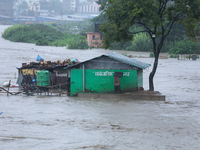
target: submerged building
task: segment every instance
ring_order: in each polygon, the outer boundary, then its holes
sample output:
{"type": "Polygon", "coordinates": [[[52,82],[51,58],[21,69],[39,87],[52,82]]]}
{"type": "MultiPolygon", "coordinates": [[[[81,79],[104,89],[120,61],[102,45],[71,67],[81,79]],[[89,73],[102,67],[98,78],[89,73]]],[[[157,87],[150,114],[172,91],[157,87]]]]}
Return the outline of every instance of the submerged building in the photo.
{"type": "Polygon", "coordinates": [[[42,84],[42,87],[51,88],[58,86],[62,89],[66,90],[67,94],[71,96],[75,96],[81,93],[120,93],[131,92],[143,89],[143,69],[149,68],[150,64],[144,63],[118,53],[114,52],[96,57],[92,59],[87,60],[83,62],[79,62],[77,59],[68,60],[63,62],[60,61],[54,62],[49,61],[43,62],[40,59],[40,62],[31,62],[29,65],[25,64],[20,68],[18,68],[18,78],[17,82],[20,86],[35,85],[39,88],[42,84]],[[41,74],[41,69],[43,74],[44,72],[46,77],[42,76],[38,77],[38,70],[41,74]]]}
{"type": "Polygon", "coordinates": [[[106,54],[100,56],[71,66],[65,67],[67,73],[68,81],[68,82],[72,83],[68,85],[68,90],[70,93],[70,95],[75,95],[82,92],[103,93],[115,93],[120,91],[121,92],[127,92],[136,91],[143,87],[143,69],[144,69],[150,66],[150,64],[144,63],[120,54],[115,52],[106,54]],[[116,89],[116,87],[120,88],[121,89],[116,89]]]}

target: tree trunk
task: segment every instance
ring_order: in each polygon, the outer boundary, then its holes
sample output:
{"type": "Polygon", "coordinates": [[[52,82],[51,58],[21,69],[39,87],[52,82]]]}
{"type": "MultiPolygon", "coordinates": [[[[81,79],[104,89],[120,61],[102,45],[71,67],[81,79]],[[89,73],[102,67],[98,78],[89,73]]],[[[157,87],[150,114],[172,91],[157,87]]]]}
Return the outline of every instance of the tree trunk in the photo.
{"type": "Polygon", "coordinates": [[[154,63],[152,71],[149,76],[149,91],[154,91],[154,88],[153,79],[157,69],[159,55],[160,51],[159,46],[157,49],[156,46],[156,42],[155,38],[152,38],[154,51],[154,55],[155,59],[154,58],[154,63]]]}
{"type": "Polygon", "coordinates": [[[155,54],[155,58],[153,67],[152,71],[149,76],[149,89],[150,91],[154,91],[154,88],[153,79],[157,69],[158,61],[159,54],[155,54]]]}

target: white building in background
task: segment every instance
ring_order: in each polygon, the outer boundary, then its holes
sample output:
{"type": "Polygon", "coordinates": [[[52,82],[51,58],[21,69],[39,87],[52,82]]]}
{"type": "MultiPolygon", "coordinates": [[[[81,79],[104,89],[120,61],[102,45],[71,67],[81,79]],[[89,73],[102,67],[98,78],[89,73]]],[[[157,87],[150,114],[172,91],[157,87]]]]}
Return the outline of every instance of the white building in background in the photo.
{"type": "Polygon", "coordinates": [[[99,9],[100,7],[101,6],[96,3],[96,0],[63,0],[63,10],[68,11],[72,11],[80,13],[95,13],[95,14],[100,12],[99,9]]]}
{"type": "Polygon", "coordinates": [[[49,11],[47,10],[40,10],[40,16],[48,16],[49,15],[49,11]]]}
{"type": "Polygon", "coordinates": [[[93,2],[84,2],[79,5],[78,8],[77,12],[82,13],[100,13],[100,10],[99,10],[101,6],[102,5],[98,5],[95,1],[96,0],[91,1],[93,2]]]}
{"type": "Polygon", "coordinates": [[[40,10],[40,3],[38,1],[34,2],[33,1],[29,1],[28,4],[28,10],[36,12],[39,12],[40,10]]]}
{"type": "Polygon", "coordinates": [[[76,11],[76,7],[77,8],[79,4],[79,0],[63,0],[63,9],[66,11],[76,11]]]}

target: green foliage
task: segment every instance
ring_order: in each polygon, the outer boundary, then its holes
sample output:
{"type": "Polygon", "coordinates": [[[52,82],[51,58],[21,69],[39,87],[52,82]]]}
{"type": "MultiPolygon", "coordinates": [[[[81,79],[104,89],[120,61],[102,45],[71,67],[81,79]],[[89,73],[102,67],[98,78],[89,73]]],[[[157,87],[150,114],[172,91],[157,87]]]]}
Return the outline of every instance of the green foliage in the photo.
{"type": "Polygon", "coordinates": [[[46,25],[40,24],[36,24],[38,25],[15,25],[6,29],[2,35],[2,37],[8,40],[15,42],[35,43],[36,45],[45,46],[49,45],[50,46],[64,46],[68,45],[68,49],[88,49],[88,47],[86,37],[82,36],[78,34],[65,34],[58,30],[46,25]]]}
{"type": "Polygon", "coordinates": [[[154,57],[154,53],[152,51],[149,56],[150,57],[154,57]]]}
{"type": "Polygon", "coordinates": [[[57,27],[57,24],[56,23],[52,23],[53,28],[54,27],[57,27]]]}
{"type": "Polygon", "coordinates": [[[177,58],[177,55],[175,54],[170,54],[170,58],[177,58]]]}
{"type": "Polygon", "coordinates": [[[101,24],[99,30],[104,34],[103,39],[104,47],[109,48],[112,43],[116,41],[117,42],[127,42],[132,40],[135,34],[142,32],[148,33],[152,43],[152,50],[155,56],[155,60],[154,65],[149,77],[149,90],[152,91],[154,90],[153,82],[153,78],[157,69],[158,59],[160,53],[166,39],[172,29],[173,23],[183,23],[185,28],[185,32],[188,37],[192,38],[196,37],[195,33],[195,29],[196,25],[200,18],[200,0],[139,0],[109,0],[105,1],[103,0],[99,0],[99,3],[101,3],[101,9],[107,18],[108,21],[101,24]],[[134,27],[141,27],[141,30],[137,31],[130,30],[134,27]]]}
{"type": "Polygon", "coordinates": [[[66,48],[71,49],[88,49],[89,48],[88,45],[86,38],[83,36],[80,36],[72,38],[68,44],[68,47],[66,48]]]}
{"type": "Polygon", "coordinates": [[[171,1],[167,0],[163,1],[157,0],[148,1],[134,0],[129,0],[125,1],[121,0],[115,1],[111,0],[107,0],[107,4],[105,0],[99,0],[99,3],[102,3],[101,8],[108,21],[103,23],[100,27],[100,30],[104,33],[103,40],[105,48],[109,48],[111,44],[115,41],[119,42],[120,41],[124,42],[131,41],[134,34],[140,32],[144,32],[148,33],[151,37],[154,33],[156,36],[157,43],[155,51],[161,52],[160,51],[164,43],[164,41],[170,32],[174,23],[178,22],[179,23],[184,23],[185,31],[186,34],[191,37],[195,37],[194,30],[195,26],[198,21],[200,13],[200,1],[198,0],[189,1],[185,4],[185,0],[177,0],[171,1]],[[132,33],[130,29],[134,26],[140,26],[142,30],[132,33]]]}
{"type": "Polygon", "coordinates": [[[130,46],[127,47],[126,50],[137,51],[151,51],[153,46],[151,40],[146,33],[139,33],[141,34],[137,34],[134,36],[130,46]]]}
{"type": "Polygon", "coordinates": [[[45,41],[50,42],[54,41],[57,39],[64,37],[64,35],[63,33],[52,28],[48,26],[42,24],[38,24],[36,25],[15,25],[6,29],[2,35],[2,37],[8,40],[16,42],[34,43],[36,43],[39,39],[44,41],[45,38],[45,41]]]}
{"type": "Polygon", "coordinates": [[[174,47],[172,47],[169,51],[170,54],[195,54],[193,53],[199,54],[200,52],[200,43],[199,41],[195,42],[191,40],[185,39],[183,40],[182,40],[176,43],[174,47]]]}
{"type": "Polygon", "coordinates": [[[131,41],[129,42],[124,42],[126,43],[118,42],[114,42],[110,45],[109,49],[112,50],[128,50],[126,48],[131,45],[131,41]]]}
{"type": "Polygon", "coordinates": [[[70,39],[63,38],[65,39],[58,39],[48,44],[51,46],[61,47],[66,46],[69,40],[70,39]]]}
{"type": "Polygon", "coordinates": [[[96,17],[90,20],[94,23],[100,23],[100,24],[104,22],[107,22],[107,18],[105,14],[102,13],[96,17]]]}
{"type": "Polygon", "coordinates": [[[36,45],[43,46],[48,46],[49,45],[47,41],[48,40],[43,39],[39,39],[36,43],[36,45]]]}

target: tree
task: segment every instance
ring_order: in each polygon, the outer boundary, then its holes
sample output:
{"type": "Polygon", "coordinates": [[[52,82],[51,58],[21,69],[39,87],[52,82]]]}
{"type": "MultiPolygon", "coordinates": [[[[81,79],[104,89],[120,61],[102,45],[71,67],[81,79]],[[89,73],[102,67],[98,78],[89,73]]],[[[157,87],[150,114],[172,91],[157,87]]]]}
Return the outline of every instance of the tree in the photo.
{"type": "Polygon", "coordinates": [[[101,3],[101,7],[102,13],[106,15],[108,22],[104,22],[100,27],[100,31],[104,33],[103,38],[104,47],[107,48],[115,41],[119,41],[124,42],[131,41],[135,34],[143,32],[148,33],[152,42],[154,56],[155,56],[153,68],[149,76],[149,90],[154,91],[153,79],[157,69],[159,55],[164,43],[166,38],[169,34],[172,28],[175,23],[183,23],[185,27],[186,31],[186,35],[192,38],[195,38],[195,34],[194,30],[197,23],[199,19],[200,13],[200,0],[140,0],[99,0],[98,4],[101,3]],[[130,30],[135,26],[139,26],[143,29],[139,31],[134,31],[130,30]]]}

